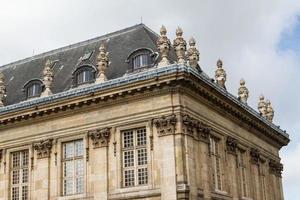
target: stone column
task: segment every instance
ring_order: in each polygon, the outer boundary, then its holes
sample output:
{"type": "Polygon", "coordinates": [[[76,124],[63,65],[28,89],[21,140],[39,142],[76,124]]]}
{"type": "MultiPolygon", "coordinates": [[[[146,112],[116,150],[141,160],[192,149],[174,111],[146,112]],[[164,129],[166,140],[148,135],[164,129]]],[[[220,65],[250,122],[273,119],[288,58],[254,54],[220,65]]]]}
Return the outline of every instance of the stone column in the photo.
{"type": "Polygon", "coordinates": [[[228,175],[229,189],[229,193],[232,197],[233,200],[238,200],[239,198],[238,189],[239,187],[237,179],[238,179],[237,174],[238,173],[237,170],[237,140],[229,136],[228,135],[226,142],[227,158],[228,168],[229,172],[228,170],[229,177],[228,175]]]}
{"type": "Polygon", "coordinates": [[[161,153],[160,159],[161,177],[161,200],[177,200],[176,172],[176,163],[175,154],[176,156],[175,147],[175,138],[174,136],[177,119],[175,115],[164,117],[166,116],[153,120],[153,124],[155,125],[157,133],[159,137],[159,142],[161,153]]]}
{"type": "Polygon", "coordinates": [[[52,139],[46,139],[48,140],[43,140],[39,142],[34,144],[34,148],[36,151],[36,157],[34,171],[34,189],[33,193],[34,193],[32,196],[34,200],[48,200],[50,197],[50,157],[52,145],[52,139]]]}
{"type": "Polygon", "coordinates": [[[97,129],[89,131],[88,133],[92,141],[93,147],[93,148],[90,152],[89,161],[91,164],[91,176],[90,180],[91,182],[94,199],[100,200],[108,199],[108,149],[109,141],[111,133],[111,128],[106,128],[102,129],[97,129]]]}

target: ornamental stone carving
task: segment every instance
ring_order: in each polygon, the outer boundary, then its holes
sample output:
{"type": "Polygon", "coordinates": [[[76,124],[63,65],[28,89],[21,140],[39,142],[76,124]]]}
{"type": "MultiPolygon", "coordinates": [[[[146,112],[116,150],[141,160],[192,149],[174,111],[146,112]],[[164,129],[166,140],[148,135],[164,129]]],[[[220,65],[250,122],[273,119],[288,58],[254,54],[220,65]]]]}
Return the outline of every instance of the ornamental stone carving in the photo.
{"type": "Polygon", "coordinates": [[[208,143],[209,141],[209,135],[211,131],[211,127],[210,127],[202,122],[198,122],[197,126],[196,127],[197,134],[197,138],[202,141],[208,143]]]}
{"type": "Polygon", "coordinates": [[[43,73],[43,83],[45,87],[45,90],[42,92],[41,97],[45,97],[50,95],[52,94],[51,87],[53,80],[54,73],[53,68],[53,62],[52,62],[49,60],[47,60],[45,64],[45,67],[43,73]]]}
{"type": "Polygon", "coordinates": [[[183,131],[183,133],[193,136],[194,136],[194,127],[195,129],[197,125],[197,121],[188,115],[187,114],[183,114],[185,115],[182,115],[183,131]]]}
{"type": "Polygon", "coordinates": [[[223,68],[223,64],[222,60],[219,59],[217,62],[217,70],[215,72],[215,77],[217,84],[224,88],[225,89],[226,89],[225,85],[226,79],[226,75],[227,77],[225,70],[223,68]]]}
{"type": "Polygon", "coordinates": [[[109,65],[109,56],[108,58],[109,53],[105,51],[107,50],[106,49],[104,45],[105,44],[101,44],[99,48],[99,53],[97,57],[97,61],[98,73],[96,80],[96,83],[102,83],[106,81],[107,79],[105,72],[107,68],[109,65]]]}
{"type": "Polygon", "coordinates": [[[37,158],[40,159],[45,158],[49,158],[50,156],[52,145],[53,139],[46,139],[34,144],[33,146],[34,148],[37,152],[37,158]]]}
{"type": "Polygon", "coordinates": [[[6,95],[6,88],[4,82],[4,75],[1,71],[0,73],[0,107],[3,107],[4,105],[4,99],[6,95]]]}
{"type": "Polygon", "coordinates": [[[177,56],[178,64],[185,64],[185,58],[186,46],[186,42],[183,37],[182,38],[183,32],[182,30],[179,26],[176,31],[176,39],[174,39],[173,44],[173,46],[175,50],[177,56]]]}
{"type": "Polygon", "coordinates": [[[266,106],[266,112],[265,116],[266,114],[266,119],[271,122],[273,121],[274,115],[274,111],[270,101],[268,100],[267,99],[266,106]]]}
{"type": "Polygon", "coordinates": [[[238,90],[238,98],[241,102],[246,103],[247,103],[247,100],[249,96],[249,91],[245,85],[245,81],[246,80],[242,79],[240,81],[240,86],[238,90]]]}
{"type": "Polygon", "coordinates": [[[170,49],[171,44],[169,39],[168,39],[166,35],[167,31],[165,27],[163,25],[160,30],[160,36],[157,41],[157,47],[160,53],[161,59],[162,60],[158,63],[158,67],[163,67],[169,65],[170,63],[168,59],[168,56],[170,49]]]}
{"type": "Polygon", "coordinates": [[[106,147],[108,146],[111,133],[111,128],[105,128],[101,129],[97,129],[88,131],[88,134],[91,139],[92,139],[93,147],[95,148],[106,147]]]}
{"type": "Polygon", "coordinates": [[[252,148],[250,151],[250,160],[252,164],[259,165],[260,155],[260,154],[259,150],[252,148]]]}
{"type": "Polygon", "coordinates": [[[226,142],[227,151],[228,153],[236,155],[236,151],[238,143],[238,141],[234,138],[230,136],[228,136],[226,142]]]}
{"type": "Polygon", "coordinates": [[[195,45],[196,45],[196,42],[194,38],[191,38],[189,41],[189,46],[190,46],[187,52],[189,64],[189,66],[194,67],[199,67],[198,63],[199,61],[199,56],[200,54],[195,45]]]}
{"type": "Polygon", "coordinates": [[[264,96],[262,95],[261,94],[259,98],[258,109],[261,116],[266,117],[267,107],[266,103],[264,99],[264,96]]]}
{"type": "Polygon", "coordinates": [[[158,134],[158,136],[162,136],[172,134],[176,133],[175,132],[175,128],[177,121],[176,115],[174,114],[170,116],[162,116],[161,118],[155,119],[153,120],[153,124],[154,124],[157,130],[158,134]]]}
{"type": "Polygon", "coordinates": [[[273,160],[271,160],[269,161],[269,165],[270,173],[271,173],[278,177],[281,177],[282,176],[283,166],[282,164],[273,160]]]}

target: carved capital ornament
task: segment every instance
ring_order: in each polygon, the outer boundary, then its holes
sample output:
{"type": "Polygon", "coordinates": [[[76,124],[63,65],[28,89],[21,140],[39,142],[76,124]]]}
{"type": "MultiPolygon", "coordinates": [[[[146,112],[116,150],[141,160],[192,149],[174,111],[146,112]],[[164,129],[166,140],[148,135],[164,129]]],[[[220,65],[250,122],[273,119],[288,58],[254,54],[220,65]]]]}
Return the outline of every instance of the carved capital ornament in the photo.
{"type": "Polygon", "coordinates": [[[236,153],[238,142],[236,139],[230,136],[228,136],[226,142],[227,151],[228,153],[233,154],[235,155],[236,153]]]}
{"type": "Polygon", "coordinates": [[[111,133],[111,128],[104,128],[102,129],[96,129],[88,131],[88,134],[92,141],[94,149],[95,148],[106,147],[108,146],[111,133]]]}
{"type": "Polygon", "coordinates": [[[37,158],[40,159],[45,158],[49,158],[50,156],[52,145],[53,139],[46,139],[34,144],[33,146],[34,148],[37,152],[37,158]]]}
{"type": "Polygon", "coordinates": [[[250,151],[250,160],[252,164],[259,165],[260,158],[260,154],[259,150],[252,148],[250,151]]]}
{"type": "Polygon", "coordinates": [[[176,115],[172,115],[170,116],[162,116],[161,118],[155,119],[153,120],[153,124],[154,124],[157,130],[158,134],[158,136],[162,136],[172,134],[176,133],[175,132],[175,128],[177,121],[176,115]]]}

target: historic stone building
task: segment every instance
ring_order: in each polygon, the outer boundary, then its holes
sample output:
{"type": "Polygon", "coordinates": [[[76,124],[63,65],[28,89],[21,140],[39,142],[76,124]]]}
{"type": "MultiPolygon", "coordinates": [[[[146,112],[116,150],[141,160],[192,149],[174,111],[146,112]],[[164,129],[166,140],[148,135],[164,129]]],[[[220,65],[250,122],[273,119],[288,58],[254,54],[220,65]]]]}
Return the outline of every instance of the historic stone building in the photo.
{"type": "Polygon", "coordinates": [[[195,39],[190,39],[187,44],[179,27],[176,32],[176,37],[172,43],[167,37],[166,30],[163,26],[158,35],[142,24],[135,26],[99,37],[28,58],[0,67],[0,199],[19,200],[31,199],[35,200],[104,199],[162,199],[166,200],[179,199],[208,199],[283,200],[281,173],[283,168],[279,156],[279,149],[289,143],[289,135],[272,123],[274,112],[270,103],[263,96],[259,98],[258,112],[247,105],[249,92],[243,79],[235,96],[226,91],[226,74],[221,59],[217,63],[214,80],[207,76],[201,69],[199,63],[199,51],[195,48],[195,39]]]}

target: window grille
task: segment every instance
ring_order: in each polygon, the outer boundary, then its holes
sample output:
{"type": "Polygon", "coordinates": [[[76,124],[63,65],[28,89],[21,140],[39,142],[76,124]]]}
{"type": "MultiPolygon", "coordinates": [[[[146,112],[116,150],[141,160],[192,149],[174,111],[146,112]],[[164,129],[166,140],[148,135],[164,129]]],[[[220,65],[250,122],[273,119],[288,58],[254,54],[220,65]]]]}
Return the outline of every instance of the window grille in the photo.
{"type": "Polygon", "coordinates": [[[10,174],[10,183],[11,193],[10,195],[12,200],[28,200],[29,198],[28,190],[29,176],[29,153],[28,149],[23,151],[13,152],[11,153],[10,174]]]}
{"type": "Polygon", "coordinates": [[[122,157],[123,169],[123,187],[129,187],[148,184],[148,170],[147,163],[148,165],[147,144],[147,137],[146,128],[139,128],[137,129],[127,130],[122,132],[122,151],[123,159],[122,157]]]}
{"type": "Polygon", "coordinates": [[[84,192],[84,161],[83,157],[84,153],[83,140],[78,140],[69,142],[63,144],[63,158],[62,162],[63,172],[63,195],[67,195],[80,194],[84,192]]]}

